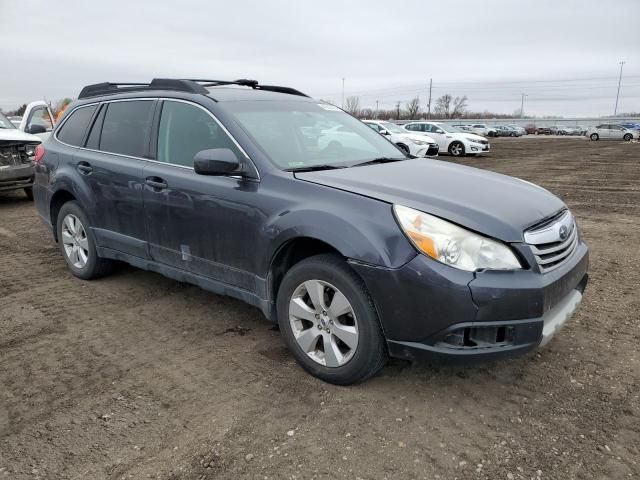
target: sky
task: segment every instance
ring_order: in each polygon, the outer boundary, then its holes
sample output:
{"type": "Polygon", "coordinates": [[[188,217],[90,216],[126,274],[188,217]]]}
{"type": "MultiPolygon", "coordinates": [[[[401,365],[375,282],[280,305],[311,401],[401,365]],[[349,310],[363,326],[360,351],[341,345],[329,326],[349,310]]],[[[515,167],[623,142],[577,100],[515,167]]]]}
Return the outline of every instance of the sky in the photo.
{"type": "Polygon", "coordinates": [[[342,78],[345,96],[359,96],[361,106],[390,108],[417,95],[426,108],[429,79],[433,79],[433,98],[448,93],[454,96],[466,95],[469,110],[511,113],[520,108],[523,92],[525,113],[533,115],[596,116],[613,114],[621,60],[625,61],[618,111],[640,111],[640,0],[538,0],[534,1],[494,0],[473,1],[433,0],[293,0],[245,1],[187,0],[160,2],[156,0],[111,0],[107,2],[60,0],[0,0],[0,108],[8,110],[35,99],[55,100],[76,96],[84,85],[106,81],[147,82],[154,77],[229,79],[252,78],[262,83],[291,86],[315,97],[342,103],[342,78]]]}

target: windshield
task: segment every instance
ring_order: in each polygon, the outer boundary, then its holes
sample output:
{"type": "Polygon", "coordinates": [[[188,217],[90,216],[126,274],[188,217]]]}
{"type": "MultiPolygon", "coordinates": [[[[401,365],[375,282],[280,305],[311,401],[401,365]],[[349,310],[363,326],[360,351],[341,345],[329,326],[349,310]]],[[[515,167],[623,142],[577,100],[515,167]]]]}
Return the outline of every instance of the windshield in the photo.
{"type": "Polygon", "coordinates": [[[448,133],[461,133],[461,130],[451,125],[445,124],[438,124],[437,126],[443,130],[448,133]]]}
{"type": "Polygon", "coordinates": [[[0,129],[14,129],[16,128],[14,124],[5,116],[0,111],[0,129]]]}
{"type": "Polygon", "coordinates": [[[405,130],[397,125],[390,122],[379,122],[379,125],[384,128],[391,133],[405,134],[410,133],[405,130]]]}
{"type": "Polygon", "coordinates": [[[403,155],[392,143],[368,126],[333,105],[302,101],[239,101],[225,103],[225,107],[262,149],[276,166],[284,170],[291,170],[318,167],[346,167],[380,158],[405,159],[403,155]]]}

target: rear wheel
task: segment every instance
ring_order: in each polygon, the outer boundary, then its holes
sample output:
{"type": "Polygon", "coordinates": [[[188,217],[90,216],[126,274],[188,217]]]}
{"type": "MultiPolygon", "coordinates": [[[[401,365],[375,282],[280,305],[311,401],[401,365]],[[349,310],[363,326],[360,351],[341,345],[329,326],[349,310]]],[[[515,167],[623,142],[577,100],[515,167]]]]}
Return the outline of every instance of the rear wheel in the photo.
{"type": "Polygon", "coordinates": [[[633,135],[628,133],[624,135],[623,138],[626,141],[630,141],[632,139],[633,135]]]}
{"type": "Polygon", "coordinates": [[[28,187],[24,189],[24,191],[27,197],[30,201],[33,201],[34,198],[33,193],[33,187],[28,187]]]}
{"type": "Polygon", "coordinates": [[[277,297],[277,309],[279,326],[288,347],[301,367],[312,375],[331,383],[344,385],[364,381],[382,368],[387,360],[386,347],[374,306],[363,282],[341,257],[330,254],[322,254],[304,260],[293,266],[285,276],[280,286],[277,297]]]}
{"type": "Polygon", "coordinates": [[[464,146],[461,142],[457,141],[453,141],[449,146],[448,151],[452,156],[457,157],[463,156],[465,153],[465,148],[464,146]]]}
{"type": "Polygon", "coordinates": [[[101,277],[110,272],[113,265],[113,261],[101,258],[97,254],[95,239],[87,217],[76,201],[70,201],[63,205],[58,215],[57,222],[57,233],[59,246],[63,256],[70,270],[76,277],[87,280],[101,277]]]}
{"type": "Polygon", "coordinates": [[[594,133],[590,135],[590,139],[593,141],[595,141],[599,140],[599,135],[596,133],[594,133]]]}

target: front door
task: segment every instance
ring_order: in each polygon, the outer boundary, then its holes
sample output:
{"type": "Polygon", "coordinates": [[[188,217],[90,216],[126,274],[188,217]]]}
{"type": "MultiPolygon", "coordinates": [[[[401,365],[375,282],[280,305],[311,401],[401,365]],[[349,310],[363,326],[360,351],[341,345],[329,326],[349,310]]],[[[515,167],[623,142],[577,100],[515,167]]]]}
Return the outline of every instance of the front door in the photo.
{"type": "Polygon", "coordinates": [[[230,176],[207,176],[196,174],[193,169],[193,156],[202,149],[229,148],[241,159],[244,155],[214,117],[202,107],[182,101],[163,100],[158,127],[155,161],[145,166],[143,174],[145,182],[143,195],[151,258],[160,263],[184,270],[250,291],[255,291],[255,255],[259,226],[264,220],[253,203],[259,182],[230,176]]]}

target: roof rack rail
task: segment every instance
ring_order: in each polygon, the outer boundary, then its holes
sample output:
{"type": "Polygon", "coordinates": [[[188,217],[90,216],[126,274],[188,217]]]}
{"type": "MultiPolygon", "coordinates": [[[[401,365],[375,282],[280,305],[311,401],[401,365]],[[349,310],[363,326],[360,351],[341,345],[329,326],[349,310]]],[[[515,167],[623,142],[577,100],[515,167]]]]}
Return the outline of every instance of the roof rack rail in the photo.
{"type": "Polygon", "coordinates": [[[85,86],[81,91],[78,98],[82,99],[105,95],[150,90],[169,90],[202,94],[209,94],[207,87],[231,85],[236,85],[249,87],[254,89],[288,94],[308,97],[307,95],[295,89],[289,87],[266,85],[260,85],[257,80],[240,79],[232,81],[220,80],[194,79],[169,79],[157,78],[148,83],[122,83],[106,82],[85,86]]]}

